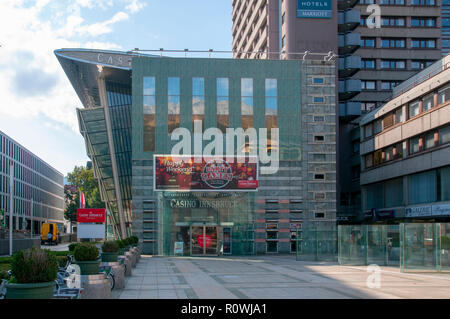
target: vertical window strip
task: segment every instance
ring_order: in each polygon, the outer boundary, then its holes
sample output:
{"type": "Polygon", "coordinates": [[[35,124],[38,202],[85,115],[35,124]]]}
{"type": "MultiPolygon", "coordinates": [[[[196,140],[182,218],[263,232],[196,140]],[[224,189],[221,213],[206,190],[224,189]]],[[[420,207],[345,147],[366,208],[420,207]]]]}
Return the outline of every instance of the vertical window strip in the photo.
{"type": "Polygon", "coordinates": [[[175,129],[180,127],[180,77],[169,77],[168,80],[168,133],[171,134],[175,129]]]}
{"type": "Polygon", "coordinates": [[[241,81],[241,116],[242,128],[245,130],[250,127],[253,127],[253,78],[242,78],[241,81]]]}
{"type": "Polygon", "coordinates": [[[226,130],[229,126],[229,78],[217,78],[217,125],[220,130],[224,133],[226,133],[226,130]]]}
{"type": "Polygon", "coordinates": [[[155,77],[144,77],[143,82],[143,152],[155,152],[155,139],[156,117],[156,111],[155,88],[155,77]]]}

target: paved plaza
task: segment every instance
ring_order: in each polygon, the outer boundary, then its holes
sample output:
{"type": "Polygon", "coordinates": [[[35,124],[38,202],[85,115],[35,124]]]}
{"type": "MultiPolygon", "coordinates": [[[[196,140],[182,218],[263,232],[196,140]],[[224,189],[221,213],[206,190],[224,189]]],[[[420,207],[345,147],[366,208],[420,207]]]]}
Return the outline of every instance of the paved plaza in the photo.
{"type": "Polygon", "coordinates": [[[286,299],[305,299],[312,298],[329,299],[408,298],[450,298],[450,274],[438,273],[401,273],[398,267],[381,267],[380,288],[369,288],[366,283],[370,274],[365,266],[341,266],[335,263],[295,261],[295,256],[210,257],[165,257],[143,256],[134,269],[132,276],[126,278],[126,289],[113,290],[113,298],[124,299],[229,299],[275,298],[286,299]]]}

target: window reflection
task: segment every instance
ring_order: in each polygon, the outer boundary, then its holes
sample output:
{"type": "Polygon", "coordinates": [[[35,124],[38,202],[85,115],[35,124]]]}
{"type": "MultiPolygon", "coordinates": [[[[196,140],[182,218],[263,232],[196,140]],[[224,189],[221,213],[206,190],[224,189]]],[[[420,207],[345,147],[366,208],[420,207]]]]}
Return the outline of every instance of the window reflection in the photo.
{"type": "Polygon", "coordinates": [[[204,126],[205,104],[205,89],[204,78],[193,78],[192,95],[192,112],[193,116],[192,118],[193,122],[197,120],[202,121],[202,131],[204,131],[204,126]]]}
{"type": "Polygon", "coordinates": [[[226,133],[226,130],[229,126],[229,82],[228,78],[218,78],[217,81],[217,127],[224,133],[226,133]]]}
{"type": "Polygon", "coordinates": [[[278,126],[277,122],[278,118],[277,92],[277,79],[265,79],[265,111],[267,134],[267,146],[270,151],[272,147],[276,147],[271,139],[271,128],[277,128],[278,126]]]}
{"type": "Polygon", "coordinates": [[[176,128],[180,127],[180,77],[169,77],[168,80],[168,133],[171,134],[176,128]]]}
{"type": "Polygon", "coordinates": [[[249,127],[253,127],[253,79],[249,78],[242,78],[241,81],[241,116],[242,128],[245,130],[249,128],[249,127]]]}
{"type": "Polygon", "coordinates": [[[143,80],[143,152],[155,152],[155,138],[156,116],[156,110],[155,87],[155,77],[144,77],[143,80]]]}

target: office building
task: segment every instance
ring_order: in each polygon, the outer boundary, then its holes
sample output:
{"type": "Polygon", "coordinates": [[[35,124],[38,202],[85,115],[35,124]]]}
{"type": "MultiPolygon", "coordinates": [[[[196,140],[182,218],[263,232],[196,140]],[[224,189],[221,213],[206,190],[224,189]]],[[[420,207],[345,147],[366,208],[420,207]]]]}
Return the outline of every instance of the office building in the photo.
{"type": "Polygon", "coordinates": [[[450,54],[436,62],[416,75],[405,81],[394,89],[393,98],[382,107],[364,116],[360,122],[361,143],[360,148],[362,168],[361,177],[363,211],[359,217],[360,221],[393,223],[413,221],[424,221],[448,222],[450,218],[450,75],[450,54]]]}
{"type": "Polygon", "coordinates": [[[0,209],[5,210],[6,220],[6,227],[9,227],[10,201],[10,166],[14,165],[14,188],[13,217],[13,228],[17,230],[31,230],[31,223],[33,223],[33,233],[39,233],[41,224],[45,222],[55,223],[63,230],[64,218],[64,188],[63,183],[64,179],[63,175],[44,161],[4,133],[0,131],[0,174],[1,182],[0,187],[0,209]]]}

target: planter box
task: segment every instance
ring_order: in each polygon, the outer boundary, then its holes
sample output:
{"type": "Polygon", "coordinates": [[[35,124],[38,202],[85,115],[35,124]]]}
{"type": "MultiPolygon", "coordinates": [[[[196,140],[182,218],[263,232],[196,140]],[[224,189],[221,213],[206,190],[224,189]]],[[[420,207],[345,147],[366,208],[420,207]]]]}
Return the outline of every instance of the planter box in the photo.
{"type": "Polygon", "coordinates": [[[102,262],[117,262],[117,259],[119,255],[119,252],[112,253],[110,252],[102,252],[101,254],[101,258],[102,262]]]}
{"type": "Polygon", "coordinates": [[[100,262],[97,260],[95,261],[77,261],[73,262],[76,264],[80,267],[80,271],[81,275],[97,275],[99,272],[99,266],[100,262]]]}
{"type": "Polygon", "coordinates": [[[7,291],[6,294],[6,299],[50,299],[53,297],[55,281],[51,281],[53,282],[35,283],[22,284],[8,283],[6,286],[7,291]]]}

